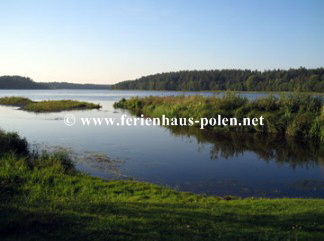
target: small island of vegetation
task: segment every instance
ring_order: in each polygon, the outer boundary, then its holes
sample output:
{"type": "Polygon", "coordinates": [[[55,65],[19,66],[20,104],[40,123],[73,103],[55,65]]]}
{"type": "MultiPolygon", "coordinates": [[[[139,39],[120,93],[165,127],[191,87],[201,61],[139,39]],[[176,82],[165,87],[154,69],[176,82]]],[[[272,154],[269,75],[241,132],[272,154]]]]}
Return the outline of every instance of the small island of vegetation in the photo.
{"type": "Polygon", "coordinates": [[[53,100],[37,101],[33,101],[27,98],[23,97],[4,97],[0,98],[0,105],[4,105],[15,106],[20,107],[21,110],[23,110],[35,112],[56,112],[70,110],[76,110],[95,109],[99,109],[102,107],[98,104],[96,104],[82,101],[70,100],[53,100]]]}

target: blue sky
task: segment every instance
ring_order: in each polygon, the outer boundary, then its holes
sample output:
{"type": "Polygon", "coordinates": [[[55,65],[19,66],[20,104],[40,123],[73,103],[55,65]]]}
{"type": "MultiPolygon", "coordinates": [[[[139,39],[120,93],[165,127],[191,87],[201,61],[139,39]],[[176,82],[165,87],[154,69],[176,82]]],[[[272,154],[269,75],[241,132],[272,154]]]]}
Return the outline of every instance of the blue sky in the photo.
{"type": "Polygon", "coordinates": [[[0,75],[19,75],[28,76],[37,81],[63,81],[85,83],[104,83],[109,84],[137,78],[144,75],[170,71],[200,69],[222,69],[227,68],[252,69],[297,68],[301,66],[311,68],[324,67],[324,0],[203,0],[128,0],[103,1],[97,0],[51,0],[45,1],[27,0],[1,0],[0,5],[0,75]]]}

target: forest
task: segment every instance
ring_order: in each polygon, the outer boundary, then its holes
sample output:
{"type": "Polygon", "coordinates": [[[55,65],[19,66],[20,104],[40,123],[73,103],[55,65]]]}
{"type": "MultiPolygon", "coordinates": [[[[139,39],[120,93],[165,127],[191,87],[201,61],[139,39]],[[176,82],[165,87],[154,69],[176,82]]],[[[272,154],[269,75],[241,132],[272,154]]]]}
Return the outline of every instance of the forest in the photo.
{"type": "Polygon", "coordinates": [[[279,91],[314,92],[324,92],[324,68],[308,69],[301,67],[297,69],[281,70],[280,69],[263,71],[251,70],[226,69],[222,70],[205,70],[183,71],[163,73],[156,74],[142,77],[133,81],[123,81],[112,86],[112,89],[127,89],[150,90],[166,90],[189,91],[218,91],[230,90],[235,91],[279,91]]]}
{"type": "Polygon", "coordinates": [[[46,84],[34,82],[31,78],[27,77],[17,76],[0,76],[0,89],[49,89],[49,88],[46,84]]]}
{"type": "Polygon", "coordinates": [[[280,91],[303,92],[324,92],[324,68],[308,69],[302,67],[297,69],[281,70],[269,70],[265,71],[251,70],[228,69],[220,70],[200,70],[184,71],[161,73],[145,76],[135,80],[124,81],[111,85],[87,84],[79,84],[63,82],[34,82],[30,77],[14,76],[0,76],[0,89],[111,89],[126,90],[130,89],[143,90],[163,90],[186,91],[222,91],[226,90],[239,91],[280,91]]]}
{"type": "Polygon", "coordinates": [[[79,84],[63,82],[46,82],[48,83],[43,82],[41,83],[33,81],[32,79],[28,77],[16,76],[0,76],[0,89],[109,89],[110,87],[109,85],[87,84],[79,84]]]}

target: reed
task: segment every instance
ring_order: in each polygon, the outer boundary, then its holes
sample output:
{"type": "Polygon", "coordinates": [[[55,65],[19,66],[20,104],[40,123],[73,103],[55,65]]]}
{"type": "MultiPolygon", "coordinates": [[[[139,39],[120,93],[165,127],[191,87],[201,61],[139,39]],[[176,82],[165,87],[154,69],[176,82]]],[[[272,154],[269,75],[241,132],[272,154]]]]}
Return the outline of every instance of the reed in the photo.
{"type": "MultiPolygon", "coordinates": [[[[209,131],[228,131],[253,132],[274,133],[304,139],[311,139],[322,142],[324,141],[324,102],[323,98],[304,94],[296,94],[276,96],[271,95],[253,100],[250,100],[230,92],[221,97],[185,96],[150,97],[140,98],[123,99],[113,105],[116,108],[122,108],[130,110],[136,114],[142,114],[152,117],[161,117],[164,115],[169,118],[193,118],[198,121],[201,118],[217,118],[218,115],[229,118],[235,117],[239,120],[245,117],[256,118],[263,116],[265,121],[264,126],[226,126],[222,127],[216,126],[205,126],[209,131]]],[[[196,125],[193,127],[200,127],[200,125],[196,125]]]]}

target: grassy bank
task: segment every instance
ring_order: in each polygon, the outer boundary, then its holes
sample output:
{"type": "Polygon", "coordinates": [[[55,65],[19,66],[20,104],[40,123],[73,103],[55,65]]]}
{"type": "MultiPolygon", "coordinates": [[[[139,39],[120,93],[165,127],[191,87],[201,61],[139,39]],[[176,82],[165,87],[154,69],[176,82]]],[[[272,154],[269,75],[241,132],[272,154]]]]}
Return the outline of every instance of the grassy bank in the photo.
{"type": "MultiPolygon", "coordinates": [[[[246,98],[232,93],[228,93],[223,97],[182,96],[132,98],[128,100],[123,99],[113,105],[117,108],[123,108],[128,109],[138,114],[144,114],[151,117],[156,117],[160,118],[164,115],[169,118],[182,118],[198,120],[202,118],[217,118],[218,114],[223,117],[230,118],[234,117],[241,121],[244,117],[255,118],[264,117],[264,125],[250,126],[207,126],[208,130],[221,131],[228,131],[255,132],[272,133],[302,138],[310,138],[322,142],[324,141],[324,103],[323,98],[309,95],[283,95],[276,97],[272,95],[254,100],[249,100],[246,98]]],[[[201,127],[198,123],[193,125],[197,127],[201,127]]]]}
{"type": "Polygon", "coordinates": [[[36,102],[24,97],[3,97],[1,98],[0,99],[0,105],[5,105],[16,106],[20,107],[20,109],[28,111],[37,112],[53,112],[69,110],[88,109],[98,109],[102,107],[98,104],[91,103],[72,100],[54,100],[38,101],[36,102]]]}
{"type": "Polygon", "coordinates": [[[72,162],[66,153],[30,153],[27,148],[27,142],[16,134],[0,132],[0,136],[3,146],[0,153],[0,234],[1,240],[146,240],[248,240],[322,240],[324,236],[324,199],[238,199],[213,197],[176,191],[168,188],[147,183],[128,180],[124,181],[106,181],[88,176],[76,171],[72,162]]]}

